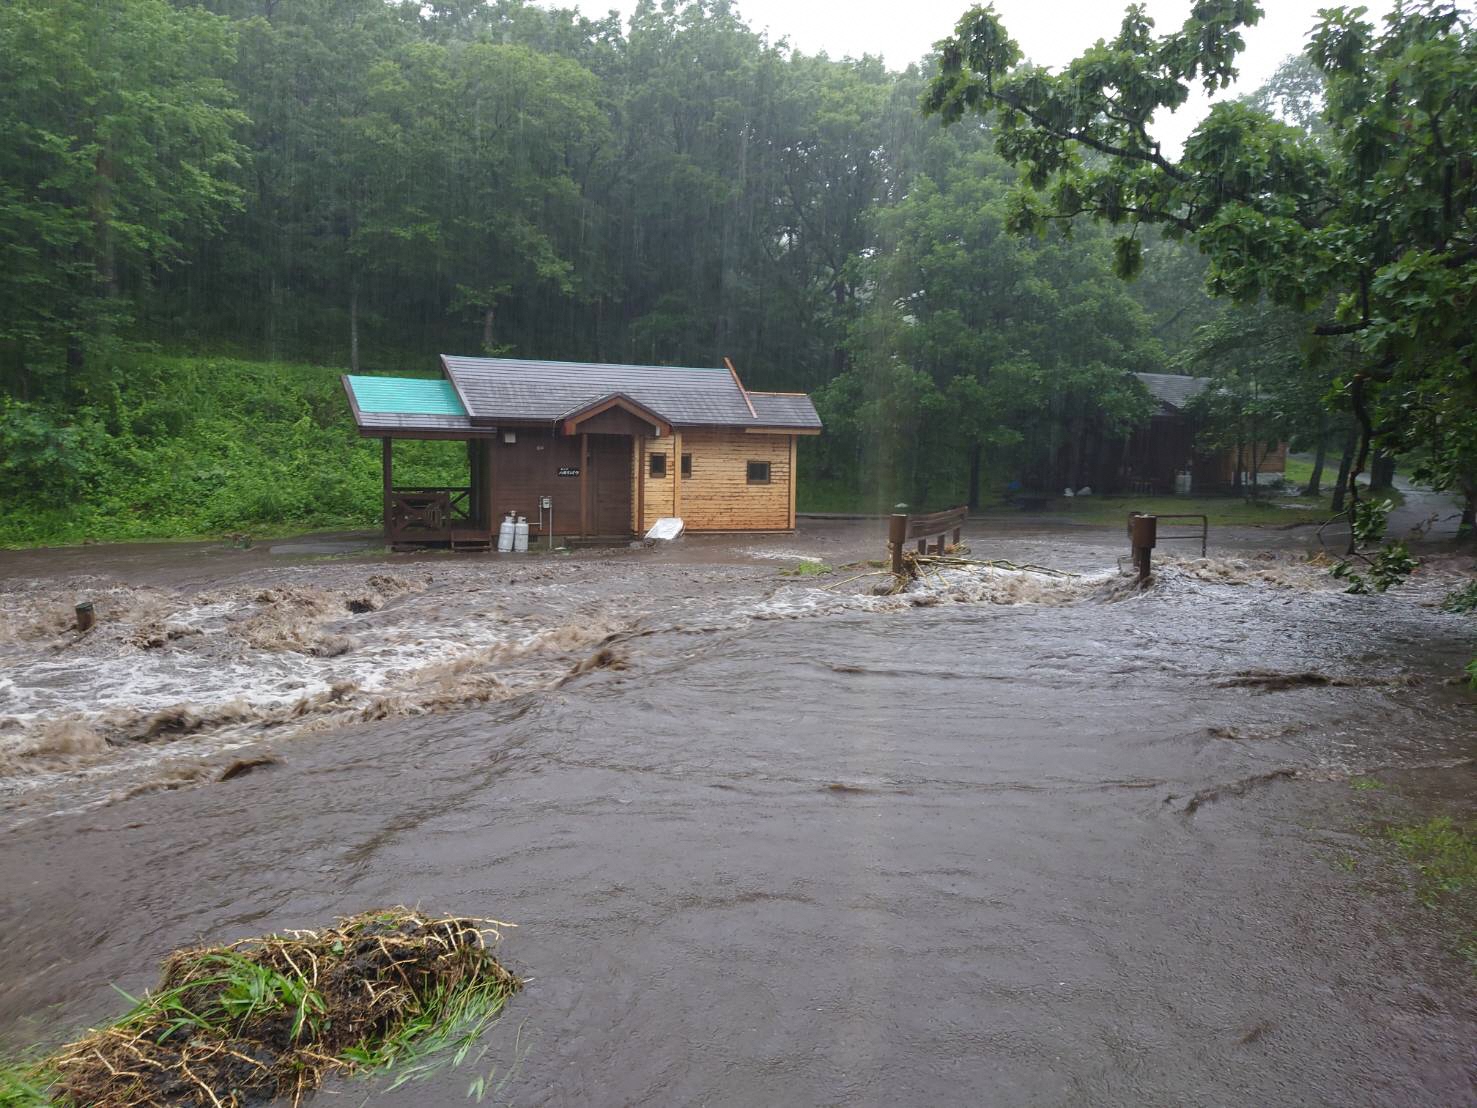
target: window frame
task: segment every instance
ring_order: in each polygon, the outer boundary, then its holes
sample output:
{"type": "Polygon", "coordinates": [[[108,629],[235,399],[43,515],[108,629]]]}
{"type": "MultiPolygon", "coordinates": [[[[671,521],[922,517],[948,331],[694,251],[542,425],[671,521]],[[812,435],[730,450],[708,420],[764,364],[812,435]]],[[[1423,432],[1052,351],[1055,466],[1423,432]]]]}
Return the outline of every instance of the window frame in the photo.
{"type": "Polygon", "coordinates": [[[680,455],[679,470],[681,477],[685,479],[691,478],[693,467],[693,455],[689,452],[685,452],[680,455]]]}
{"type": "Polygon", "coordinates": [[[653,452],[648,455],[648,477],[652,479],[666,479],[668,475],[667,466],[667,453],[663,452],[653,452]],[[660,472],[656,471],[660,468],[660,472]]]}
{"type": "Polygon", "coordinates": [[[772,461],[765,459],[749,459],[746,463],[746,484],[751,485],[769,485],[773,483],[772,474],[772,461]],[[763,467],[764,476],[760,480],[754,476],[754,469],[757,465],[763,467]]]}

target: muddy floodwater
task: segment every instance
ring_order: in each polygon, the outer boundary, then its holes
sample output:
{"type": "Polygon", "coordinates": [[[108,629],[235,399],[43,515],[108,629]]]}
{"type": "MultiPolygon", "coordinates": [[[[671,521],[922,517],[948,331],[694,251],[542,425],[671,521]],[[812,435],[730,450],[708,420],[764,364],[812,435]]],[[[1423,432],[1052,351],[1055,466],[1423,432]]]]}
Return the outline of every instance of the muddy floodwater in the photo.
{"type": "Polygon", "coordinates": [[[1439,568],[1382,597],[1345,596],[1285,535],[1216,535],[1209,558],[1166,559],[1145,591],[1121,575],[1122,529],[971,525],[973,555],[1066,572],[962,567],[926,578],[898,596],[873,596],[868,565],[816,577],[793,572],[807,556],[837,566],[882,555],[880,523],[812,523],[792,537],[688,538],[671,548],[530,556],[385,556],[323,539],[239,552],[203,545],[0,555],[0,1046],[44,1045],[120,1010],[115,991],[149,988],[165,953],[397,903],[515,922],[501,953],[530,983],[491,1032],[480,1062],[397,1090],[362,1080],[324,1091],[325,1103],[461,1105],[472,1077],[491,1071],[496,1101],[520,1105],[1457,1105],[1477,1102],[1477,989],[1451,934],[1412,897],[1399,863],[1371,844],[1369,778],[1416,815],[1468,812],[1477,788],[1477,709],[1453,677],[1473,652],[1473,621],[1435,609],[1448,582],[1439,568]],[[93,600],[100,623],[84,637],[69,628],[77,601],[93,600]]]}

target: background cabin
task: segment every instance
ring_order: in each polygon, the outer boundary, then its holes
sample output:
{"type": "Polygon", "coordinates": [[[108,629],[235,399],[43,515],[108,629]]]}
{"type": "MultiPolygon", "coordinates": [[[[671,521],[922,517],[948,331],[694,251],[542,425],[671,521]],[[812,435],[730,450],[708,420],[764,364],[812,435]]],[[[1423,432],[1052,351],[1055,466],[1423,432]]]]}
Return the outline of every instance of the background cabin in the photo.
{"type": "Polygon", "coordinates": [[[509,511],[528,519],[531,534],[624,539],[643,533],[661,516],[681,516],[690,532],[784,532],[795,528],[797,436],[820,434],[821,423],[807,395],[746,390],[732,364],[716,369],[557,362],[442,356],[443,379],[345,376],[343,382],[359,433],[382,439],[385,534],[391,546],[434,545],[483,549],[495,541],[498,524],[509,511]],[[394,439],[458,439],[467,443],[467,484],[453,487],[405,487],[394,485],[394,439]]]}
{"type": "MultiPolygon", "coordinates": [[[[1132,375],[1146,388],[1156,405],[1148,423],[1133,431],[1125,444],[1117,480],[1104,483],[1104,488],[1144,494],[1162,494],[1176,492],[1175,475],[1189,471],[1194,493],[1226,492],[1236,487],[1238,464],[1245,470],[1250,469],[1250,450],[1239,459],[1236,449],[1204,449],[1198,441],[1202,429],[1189,404],[1214,383],[1209,378],[1139,372],[1132,375]]],[[[1258,446],[1257,475],[1280,476],[1286,467],[1287,444],[1281,441],[1268,448],[1258,446]]]]}

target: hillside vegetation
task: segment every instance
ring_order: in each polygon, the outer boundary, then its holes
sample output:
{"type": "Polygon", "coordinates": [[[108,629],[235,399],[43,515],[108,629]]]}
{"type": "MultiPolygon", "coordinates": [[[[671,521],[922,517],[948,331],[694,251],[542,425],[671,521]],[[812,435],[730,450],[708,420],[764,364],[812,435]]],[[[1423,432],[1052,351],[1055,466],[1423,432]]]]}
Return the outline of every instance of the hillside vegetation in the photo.
{"type": "MultiPolygon", "coordinates": [[[[379,440],[359,438],[354,428],[336,368],[227,359],[138,355],[119,366],[114,386],[83,404],[70,426],[58,427],[37,408],[7,400],[0,424],[0,478],[10,493],[0,504],[0,545],[55,544],[339,527],[378,527],[382,510],[379,440]]],[[[403,442],[396,445],[396,481],[401,484],[456,483],[466,478],[462,443],[403,442]]]]}

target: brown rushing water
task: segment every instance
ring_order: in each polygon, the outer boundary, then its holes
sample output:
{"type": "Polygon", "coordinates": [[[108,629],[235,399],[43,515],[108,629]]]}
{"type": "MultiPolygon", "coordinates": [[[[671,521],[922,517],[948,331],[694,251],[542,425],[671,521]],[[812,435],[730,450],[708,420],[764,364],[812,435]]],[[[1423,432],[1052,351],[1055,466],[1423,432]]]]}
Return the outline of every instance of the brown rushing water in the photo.
{"type": "MultiPolygon", "coordinates": [[[[1471,624],[1431,609],[1439,581],[1372,598],[1349,598],[1285,554],[1167,565],[1144,594],[1115,576],[1121,538],[1110,528],[972,536],[976,553],[1076,570],[1082,577],[963,573],[891,599],[777,574],[801,553],[839,562],[880,552],[875,524],[818,524],[792,539],[688,540],[672,550],[592,552],[567,559],[410,558],[321,561],[184,546],[0,559],[0,821],[6,845],[0,864],[0,1044],[46,1042],[119,1009],[109,982],[135,992],[152,984],[158,959],[181,943],[235,938],[395,902],[519,922],[502,953],[533,981],[488,1038],[502,1100],[516,1104],[1458,1105],[1477,1098],[1477,1001],[1449,942],[1392,881],[1332,866],[1336,853],[1364,850],[1362,800],[1347,778],[1374,772],[1434,812],[1473,796],[1477,711],[1448,678],[1471,652],[1471,624]],[[1351,684],[1264,691],[1238,674],[1319,674],[1351,684]],[[104,623],[80,644],[63,627],[85,591],[104,623]],[[219,783],[223,767],[267,752],[283,762],[219,783]]],[[[354,1103],[463,1104],[469,1070],[396,1090],[350,1083],[354,1103]]]]}

